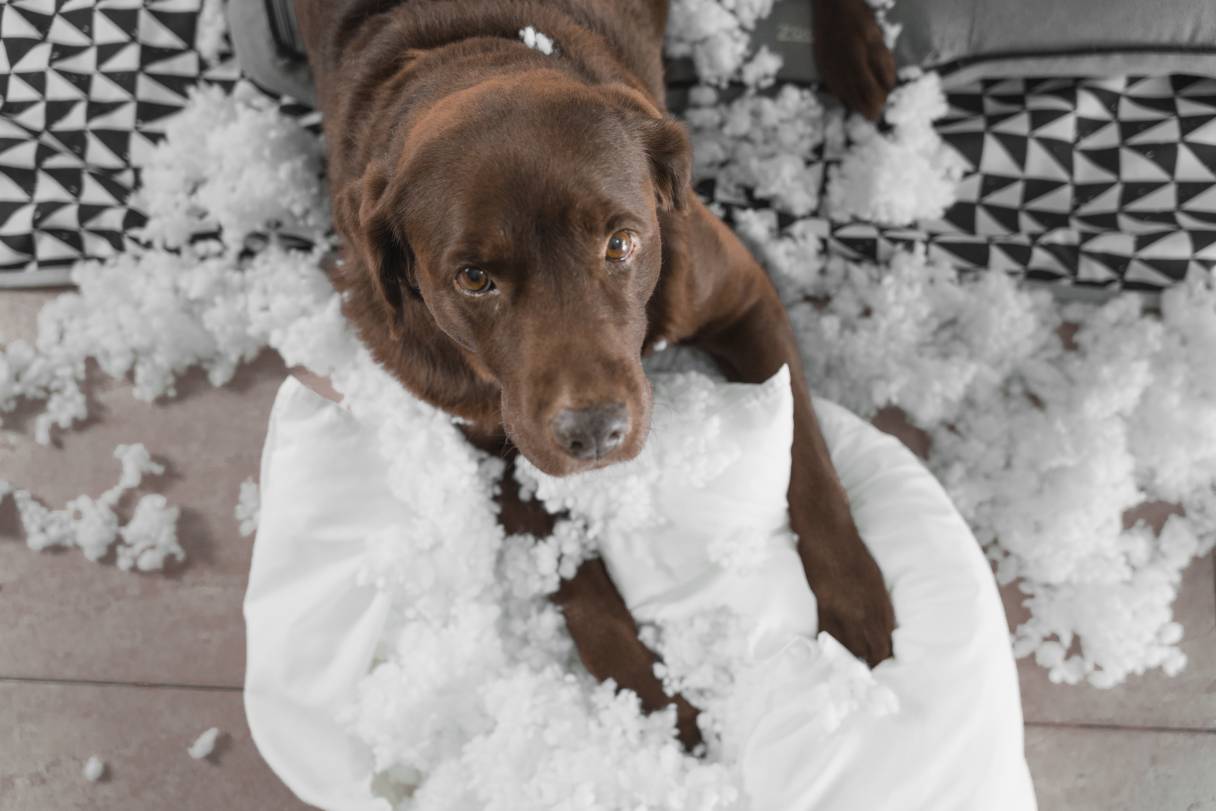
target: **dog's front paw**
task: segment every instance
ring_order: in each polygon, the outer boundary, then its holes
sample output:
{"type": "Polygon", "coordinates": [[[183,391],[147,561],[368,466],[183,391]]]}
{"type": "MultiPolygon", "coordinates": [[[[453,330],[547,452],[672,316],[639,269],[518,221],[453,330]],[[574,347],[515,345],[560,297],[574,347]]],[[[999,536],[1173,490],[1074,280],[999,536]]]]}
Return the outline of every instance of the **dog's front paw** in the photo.
{"type": "Polygon", "coordinates": [[[881,113],[887,97],[896,84],[896,71],[894,58],[884,39],[884,35],[873,10],[865,0],[816,0],[813,39],[816,63],[822,80],[827,89],[848,107],[871,120],[877,119],[881,113]]]}
{"type": "Polygon", "coordinates": [[[836,587],[821,588],[815,592],[818,605],[819,629],[830,634],[850,651],[873,667],[893,656],[892,635],[896,625],[893,607],[888,593],[879,575],[878,583],[843,583],[836,587]]]}
{"type": "Polygon", "coordinates": [[[698,722],[699,710],[682,696],[677,695],[673,700],[676,708],[676,728],[678,737],[688,752],[693,753],[702,742],[702,736],[698,722]]]}

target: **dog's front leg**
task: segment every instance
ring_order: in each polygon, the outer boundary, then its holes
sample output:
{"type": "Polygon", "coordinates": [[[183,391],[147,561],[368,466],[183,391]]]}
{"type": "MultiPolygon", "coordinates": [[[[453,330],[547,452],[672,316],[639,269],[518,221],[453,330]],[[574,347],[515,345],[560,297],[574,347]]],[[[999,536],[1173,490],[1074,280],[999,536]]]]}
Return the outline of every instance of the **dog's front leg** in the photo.
{"type": "Polygon", "coordinates": [[[657,657],[640,641],[636,623],[612,581],[602,560],[592,559],[583,563],[573,578],[564,581],[552,599],[562,609],[569,630],[583,663],[591,674],[600,681],[613,679],[618,687],[633,690],[639,697],[646,713],[659,710],[671,704],[675,704],[679,737],[690,751],[701,739],[696,720],[699,711],[681,696],[669,697],[654,672],[657,657]]]}
{"type": "Polygon", "coordinates": [[[879,568],[860,538],[814,412],[796,342],[784,307],[766,274],[727,227],[699,206],[692,224],[693,265],[697,273],[719,280],[707,297],[705,325],[693,341],[713,355],[728,376],[735,381],[758,383],[767,380],[785,364],[790,367],[794,405],[794,429],[791,476],[788,495],[791,527],[797,536],[797,549],[818,604],[819,626],[872,666],[892,655],[891,635],[895,625],[892,605],[879,568]]]}
{"type": "MultiPolygon", "coordinates": [[[[681,696],[668,697],[654,671],[656,656],[640,641],[636,623],[610,577],[602,560],[594,559],[583,563],[572,578],[563,581],[551,600],[561,609],[581,660],[589,672],[601,682],[611,678],[619,687],[632,690],[638,695],[645,712],[653,712],[675,703],[678,733],[685,746],[691,750],[701,740],[697,722],[698,710],[681,696]]],[[[536,537],[545,537],[552,533],[555,519],[538,500],[521,500],[517,482],[510,466],[502,479],[499,496],[500,520],[507,534],[528,533],[536,537]]],[[[494,440],[480,442],[472,436],[474,443],[488,450],[494,445],[494,440]]],[[[508,460],[512,467],[515,461],[512,455],[508,460]]]]}
{"type": "Polygon", "coordinates": [[[881,114],[887,97],[897,84],[897,74],[894,56],[886,44],[884,33],[874,10],[866,0],[814,0],[813,44],[815,60],[822,80],[829,91],[852,110],[871,120],[876,120],[881,114]]]}

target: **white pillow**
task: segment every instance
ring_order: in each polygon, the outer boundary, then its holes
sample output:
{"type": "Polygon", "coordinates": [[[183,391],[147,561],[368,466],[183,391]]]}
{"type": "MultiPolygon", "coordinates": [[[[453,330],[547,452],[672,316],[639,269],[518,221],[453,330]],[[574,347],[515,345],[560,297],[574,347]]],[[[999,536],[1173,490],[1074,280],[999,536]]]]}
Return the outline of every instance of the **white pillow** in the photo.
{"type": "MultiPolygon", "coordinates": [[[[560,481],[532,473],[537,495],[588,520],[618,587],[638,618],[685,630],[721,605],[742,615],[743,650],[752,667],[733,675],[747,687],[720,708],[730,741],[717,755],[729,764],[756,811],[812,809],[1034,809],[1033,794],[1022,753],[1020,703],[1004,617],[987,561],[937,482],[901,444],[828,402],[816,401],[820,420],[860,530],[890,585],[897,614],[896,657],[871,673],[826,636],[815,639],[814,604],[785,523],[792,412],[787,371],[762,386],[720,384],[689,376],[657,377],[654,428],[646,451],[632,463],[560,481]]],[[[384,433],[288,379],[275,402],[263,458],[261,516],[246,604],[248,635],[246,706],[253,737],[268,763],[303,800],[328,809],[382,811],[390,806],[371,792],[372,762],[369,746],[336,721],[376,658],[397,655],[383,637],[391,614],[391,594],[357,582],[368,563],[368,537],[411,520],[411,509],[391,491],[408,465],[391,464],[380,454],[384,433]]],[[[606,774],[629,788],[623,765],[604,760],[606,774]]],[[[443,460],[417,460],[432,486],[443,460]]],[[[665,640],[674,660],[687,653],[675,633],[665,640]]],[[[664,779],[683,774],[661,757],[664,779]]],[[[693,687],[714,682],[694,672],[693,687]]]]}

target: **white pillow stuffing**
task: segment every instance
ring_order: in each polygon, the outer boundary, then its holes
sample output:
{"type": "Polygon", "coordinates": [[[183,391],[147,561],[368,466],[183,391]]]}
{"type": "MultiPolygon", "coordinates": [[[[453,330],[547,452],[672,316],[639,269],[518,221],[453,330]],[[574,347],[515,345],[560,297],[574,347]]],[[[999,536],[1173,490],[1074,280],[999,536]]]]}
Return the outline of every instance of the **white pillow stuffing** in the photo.
{"type": "Polygon", "coordinates": [[[101,780],[105,773],[106,769],[106,764],[100,757],[93,755],[86,760],[82,770],[82,774],[85,779],[90,782],[97,782],[101,780]]]}

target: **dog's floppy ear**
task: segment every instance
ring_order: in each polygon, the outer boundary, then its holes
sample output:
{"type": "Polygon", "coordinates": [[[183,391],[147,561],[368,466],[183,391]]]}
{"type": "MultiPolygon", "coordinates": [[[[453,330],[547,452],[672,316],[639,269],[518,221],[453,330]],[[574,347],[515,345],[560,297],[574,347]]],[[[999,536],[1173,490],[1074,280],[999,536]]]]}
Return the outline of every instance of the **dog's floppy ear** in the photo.
{"type": "Polygon", "coordinates": [[[628,125],[640,138],[649,160],[657,201],[660,208],[682,210],[686,205],[692,173],[692,151],[690,141],[684,126],[669,115],[663,114],[642,92],[623,84],[615,83],[603,87],[611,102],[625,112],[628,125]]]}
{"type": "Polygon", "coordinates": [[[415,279],[414,256],[397,220],[389,191],[389,175],[381,163],[372,161],[362,177],[347,184],[334,201],[334,220],[351,253],[365,272],[396,323],[402,316],[406,298],[418,295],[415,279]]]}
{"type": "Polygon", "coordinates": [[[658,204],[661,209],[684,210],[691,180],[691,145],[684,126],[669,116],[645,120],[639,125],[641,134],[650,163],[658,204]]]}

